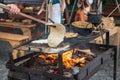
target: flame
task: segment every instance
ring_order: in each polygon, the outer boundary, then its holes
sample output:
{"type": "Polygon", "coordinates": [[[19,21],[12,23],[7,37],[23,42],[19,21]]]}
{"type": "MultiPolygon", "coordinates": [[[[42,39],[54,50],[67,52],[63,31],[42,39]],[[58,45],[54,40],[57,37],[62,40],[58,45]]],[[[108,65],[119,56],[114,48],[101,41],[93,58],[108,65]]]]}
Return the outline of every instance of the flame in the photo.
{"type": "Polygon", "coordinates": [[[38,56],[43,59],[44,59],[46,63],[52,63],[56,62],[58,58],[58,54],[42,54],[38,56]]]}
{"type": "Polygon", "coordinates": [[[85,63],[86,62],[85,57],[79,58],[72,58],[73,50],[63,53],[63,62],[66,68],[70,68],[73,67],[78,63],[85,63]]]}
{"type": "MultiPolygon", "coordinates": [[[[79,63],[78,67],[79,65],[79,67],[83,67],[85,62],[86,62],[85,57],[77,58],[72,58],[73,52],[74,54],[73,50],[69,50],[71,51],[68,51],[64,53],[63,52],[62,59],[63,63],[66,69],[67,68],[68,69],[75,66],[75,65],[79,63]]],[[[58,60],[58,54],[57,53],[55,54],[42,54],[38,56],[46,61],[46,63],[50,62],[51,63],[57,62],[58,60]],[[51,61],[48,61],[49,60],[51,61]]]]}

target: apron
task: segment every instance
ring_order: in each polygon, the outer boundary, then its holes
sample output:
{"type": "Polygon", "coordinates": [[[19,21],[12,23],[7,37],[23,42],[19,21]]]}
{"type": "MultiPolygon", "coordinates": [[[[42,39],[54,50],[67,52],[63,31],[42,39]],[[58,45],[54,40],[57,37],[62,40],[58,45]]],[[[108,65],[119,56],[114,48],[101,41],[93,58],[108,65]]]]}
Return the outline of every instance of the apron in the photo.
{"type": "Polygon", "coordinates": [[[51,14],[48,14],[48,19],[49,17],[52,21],[53,19],[53,22],[60,24],[62,24],[62,19],[61,8],[60,1],[58,0],[52,0],[52,10],[50,10],[50,6],[48,4],[48,13],[53,13],[52,14],[51,18],[50,15],[51,14]]]}

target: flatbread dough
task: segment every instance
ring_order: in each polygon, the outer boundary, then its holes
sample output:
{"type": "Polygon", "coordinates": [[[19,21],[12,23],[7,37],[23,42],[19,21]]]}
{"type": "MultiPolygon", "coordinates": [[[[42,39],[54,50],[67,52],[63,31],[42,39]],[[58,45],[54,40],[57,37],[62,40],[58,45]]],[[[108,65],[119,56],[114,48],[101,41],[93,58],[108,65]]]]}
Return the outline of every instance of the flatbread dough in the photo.
{"type": "MultiPolygon", "coordinates": [[[[55,24],[53,25],[57,27],[50,27],[50,33],[48,37],[48,45],[51,47],[57,47],[64,39],[64,37],[66,33],[66,29],[65,29],[64,25],[60,24],[55,24]]],[[[52,24],[51,26],[53,26],[52,24]]]]}

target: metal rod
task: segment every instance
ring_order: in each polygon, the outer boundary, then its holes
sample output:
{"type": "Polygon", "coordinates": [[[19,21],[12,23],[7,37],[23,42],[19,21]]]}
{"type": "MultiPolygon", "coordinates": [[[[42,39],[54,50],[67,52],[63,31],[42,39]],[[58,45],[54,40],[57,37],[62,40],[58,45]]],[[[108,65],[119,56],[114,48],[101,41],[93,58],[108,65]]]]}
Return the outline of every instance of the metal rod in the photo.
{"type": "Polygon", "coordinates": [[[77,1],[78,0],[75,0],[73,5],[70,17],[68,22],[68,26],[70,24],[73,14],[73,12],[75,8],[77,1]]]}
{"type": "Polygon", "coordinates": [[[113,8],[113,12],[112,10],[111,13],[106,17],[109,17],[115,12],[118,7],[120,7],[120,4],[118,5],[117,6],[114,10],[113,8]]]}
{"type": "Polygon", "coordinates": [[[62,52],[58,53],[58,60],[59,70],[59,74],[63,75],[63,66],[62,57],[62,53],[60,53],[62,52]]]}
{"type": "MultiPolygon", "coordinates": [[[[48,20],[48,5],[47,7],[48,0],[46,0],[46,8],[45,6],[46,12],[46,18],[45,16],[47,22],[48,20]]],[[[46,37],[46,35],[48,32],[48,27],[49,26],[45,25],[45,32],[44,36],[46,37]]]]}
{"type": "Polygon", "coordinates": [[[110,34],[108,30],[106,33],[106,45],[109,45],[109,35],[110,37],[109,33],[110,34]]]}
{"type": "Polygon", "coordinates": [[[113,75],[113,80],[117,80],[117,75],[118,63],[118,57],[119,55],[117,51],[117,47],[115,47],[114,50],[114,62],[113,75]]]}
{"type": "MultiPolygon", "coordinates": [[[[117,7],[119,4],[117,0],[116,0],[115,0],[117,7]]],[[[119,13],[120,11],[120,7],[118,7],[119,13]]]]}

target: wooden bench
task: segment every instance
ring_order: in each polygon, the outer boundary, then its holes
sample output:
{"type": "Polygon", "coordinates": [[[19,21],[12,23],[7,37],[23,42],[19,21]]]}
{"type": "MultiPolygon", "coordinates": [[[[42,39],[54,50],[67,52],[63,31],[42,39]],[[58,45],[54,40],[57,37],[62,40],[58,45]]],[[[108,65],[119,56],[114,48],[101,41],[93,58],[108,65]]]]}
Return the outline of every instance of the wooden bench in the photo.
{"type": "Polygon", "coordinates": [[[35,28],[36,25],[34,24],[24,24],[20,22],[0,22],[0,26],[4,27],[17,28],[21,29],[23,33],[23,35],[28,36],[29,36],[29,40],[30,39],[32,38],[31,33],[32,35],[31,31],[34,27],[35,28]]]}
{"type": "MultiPolygon", "coordinates": [[[[108,28],[107,30],[109,31],[109,35],[110,41],[111,42],[110,45],[114,45],[117,46],[117,49],[119,53],[120,43],[120,26],[116,26],[113,28],[108,28]]],[[[94,43],[103,44],[103,41],[101,36],[100,36],[93,41],[94,43]]],[[[103,38],[104,39],[106,39],[106,35],[104,33],[103,38]]]]}
{"type": "Polygon", "coordinates": [[[29,40],[29,36],[22,35],[9,33],[4,32],[0,32],[0,39],[3,40],[9,41],[12,46],[16,46],[19,45],[24,42],[28,40],[29,40]]]}
{"type": "MultiPolygon", "coordinates": [[[[9,33],[4,32],[0,32],[0,39],[3,40],[7,41],[14,47],[21,44],[26,41],[29,40],[29,36],[22,35],[9,33]]],[[[14,49],[12,54],[14,59],[18,58],[17,57],[18,51],[14,49]]],[[[24,51],[19,51],[20,55],[20,56],[24,56],[24,51]]]]}
{"type": "MultiPolygon", "coordinates": [[[[12,29],[16,28],[21,29],[21,30],[23,33],[23,35],[17,34],[8,33],[4,32],[0,32],[0,39],[3,40],[9,41],[12,46],[14,47],[21,44],[26,41],[30,40],[32,37],[32,33],[31,32],[33,28],[35,28],[36,25],[34,24],[24,24],[21,22],[0,22],[0,26],[4,28],[4,27],[7,28],[5,27],[14,28],[12,29]]],[[[24,55],[24,51],[21,51],[13,50],[13,54],[12,52],[13,56],[13,58],[16,59],[18,54],[19,52],[21,57],[22,56],[24,55]]]]}

